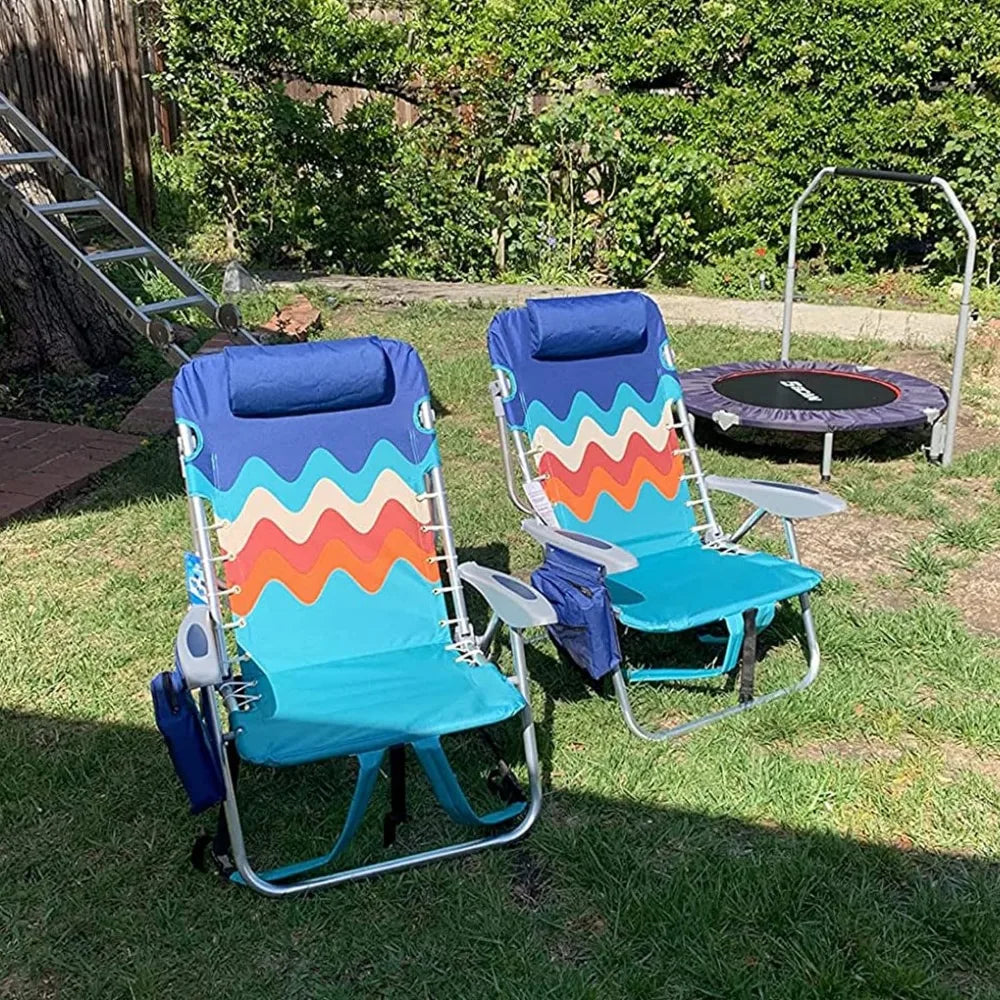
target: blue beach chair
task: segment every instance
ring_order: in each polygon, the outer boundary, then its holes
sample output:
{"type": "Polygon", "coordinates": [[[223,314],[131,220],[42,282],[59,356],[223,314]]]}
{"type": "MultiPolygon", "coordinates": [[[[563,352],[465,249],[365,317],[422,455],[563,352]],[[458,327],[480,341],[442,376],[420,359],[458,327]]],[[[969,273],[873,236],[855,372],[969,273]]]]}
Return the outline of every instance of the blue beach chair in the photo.
{"type": "Polygon", "coordinates": [[[153,690],[166,735],[173,719],[188,735],[167,744],[196,807],[223,802],[214,854],[233,865],[230,876],[270,896],[285,895],[459,855],[512,841],[526,833],[541,808],[538,762],[521,628],[555,621],[546,600],[520,581],[472,563],[459,564],[450,525],[426,375],[416,351],[406,343],[372,339],[271,347],[241,347],[193,360],[178,373],[173,396],[196,552],[188,555],[191,604],[176,644],[177,670],[153,690]],[[326,855],[258,873],[248,859],[235,792],[238,760],[277,768],[337,757],[357,758],[357,785],[339,838],[326,855]],[[354,836],[384,765],[388,765],[391,809],[384,822],[387,843],[406,814],[404,768],[411,747],[441,805],[453,821],[483,830],[481,838],[346,870],[311,875],[336,859],[354,836]],[[525,802],[502,764],[508,804],[486,816],[473,812],[441,747],[441,736],[493,725],[519,716],[529,785],[525,802]],[[480,653],[463,597],[462,580],[479,590],[510,627],[515,677],[507,678],[480,653]],[[205,738],[201,753],[190,759],[199,729],[205,738]],[[201,690],[200,709],[189,692],[201,690]]]}
{"type": "Polygon", "coordinates": [[[821,575],[799,563],[793,521],[840,511],[844,502],[818,490],[785,484],[704,476],[663,321],[653,301],[638,293],[626,292],[584,297],[529,301],[526,307],[498,313],[489,328],[488,347],[497,380],[491,385],[510,499],[530,517],[522,526],[546,548],[546,562],[531,580],[554,604],[561,623],[549,630],[558,645],[595,678],[609,672],[626,724],[635,735],[652,740],[668,739],[807,687],[819,673],[819,653],[808,597],[821,575]],[[636,722],[629,696],[629,684],[662,681],[700,681],[740,673],[739,703],[683,723],[651,731],[636,722]],[[807,673],[795,686],[754,697],[753,691],[757,633],[771,622],[777,602],[798,596],[809,653],[807,673]],[[685,668],[646,666],[623,669],[613,620],[640,632],[665,633],[700,630],[705,642],[724,642],[724,653],[712,666],[685,668]],[[768,513],[783,518],[789,560],[747,550],[738,543],[768,513]],[[754,504],[756,509],[736,531],[726,535],[717,523],[709,494],[713,490],[734,494],[754,504]],[[594,603],[604,590],[610,629],[601,631],[601,608],[594,603]],[[706,632],[718,622],[729,633],[724,639],[706,632]]]}

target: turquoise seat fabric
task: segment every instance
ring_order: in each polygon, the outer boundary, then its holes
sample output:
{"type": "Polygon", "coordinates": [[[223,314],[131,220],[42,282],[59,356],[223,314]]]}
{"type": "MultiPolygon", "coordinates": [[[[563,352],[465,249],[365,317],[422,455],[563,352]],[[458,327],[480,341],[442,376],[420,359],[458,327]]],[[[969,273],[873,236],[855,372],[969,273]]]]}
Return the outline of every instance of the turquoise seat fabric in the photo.
{"type": "Polygon", "coordinates": [[[494,724],[517,714],[525,705],[520,692],[491,664],[476,666],[456,659],[457,653],[440,645],[390,650],[382,653],[320,664],[312,664],[268,674],[251,662],[245,665],[244,678],[258,682],[254,691],[261,697],[252,710],[233,715],[240,755],[251,762],[273,766],[286,766],[345,755],[352,755],[494,724]]]}
{"type": "MultiPolygon", "coordinates": [[[[501,312],[489,328],[490,358],[508,390],[502,401],[508,426],[524,433],[555,522],[560,528],[591,535],[624,547],[640,561],[634,570],[608,577],[609,594],[623,624],[645,631],[678,632],[736,616],[757,607],[761,628],[769,621],[774,602],[811,591],[822,579],[818,572],[788,560],[759,553],[724,554],[701,538],[694,509],[703,502],[689,491],[690,470],[685,470],[685,443],[677,436],[681,392],[662,316],[651,299],[633,291],[572,299],[533,300],[529,307],[501,312]],[[566,350],[574,342],[565,332],[576,328],[586,351],[566,350]]],[[[735,662],[736,641],[731,632],[730,657],[735,662]]]]}
{"type": "Polygon", "coordinates": [[[790,561],[762,553],[727,554],[706,546],[690,545],[639,554],[639,565],[632,570],[607,577],[611,599],[623,624],[645,631],[676,632],[708,624],[751,608],[759,608],[811,591],[823,579],[817,571],[790,561]]]}
{"type": "Polygon", "coordinates": [[[430,397],[426,373],[413,347],[395,340],[371,339],[264,348],[235,347],[186,365],[174,385],[177,416],[196,436],[198,447],[184,462],[188,491],[212,502],[234,636],[245,659],[241,670],[251,699],[230,715],[239,754],[250,761],[277,766],[368,752],[501,721],[525,708],[521,694],[491,665],[475,666],[445,648],[452,640],[427,479],[440,465],[435,432],[419,422],[420,407],[430,397]]]}

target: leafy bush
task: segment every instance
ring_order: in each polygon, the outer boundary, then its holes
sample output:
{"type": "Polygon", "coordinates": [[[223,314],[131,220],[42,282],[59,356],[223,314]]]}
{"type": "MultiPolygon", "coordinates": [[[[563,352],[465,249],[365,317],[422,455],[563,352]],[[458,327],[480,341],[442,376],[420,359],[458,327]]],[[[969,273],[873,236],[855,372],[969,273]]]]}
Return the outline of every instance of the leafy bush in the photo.
{"type": "MultiPolygon", "coordinates": [[[[621,283],[684,281],[713,261],[739,292],[780,265],[790,204],[816,169],[830,163],[851,163],[938,174],[951,180],[980,230],[982,277],[993,280],[993,254],[1000,230],[1000,0],[958,4],[950,0],[570,0],[495,2],[415,0],[382,19],[334,0],[164,0],[156,34],[167,64],[156,85],[180,103],[185,126],[177,170],[198,218],[223,221],[245,252],[259,259],[452,278],[502,275],[584,277],[621,283]],[[409,128],[395,124],[388,98],[356,108],[339,126],[329,120],[321,95],[311,102],[290,99],[286,80],[334,85],[354,84],[419,102],[420,120],[409,128]],[[756,249],[765,248],[768,267],[761,273],[756,249]]],[[[964,248],[950,209],[934,191],[846,180],[828,182],[803,213],[800,254],[832,268],[879,267],[926,262],[943,275],[955,274],[964,248]]]]}

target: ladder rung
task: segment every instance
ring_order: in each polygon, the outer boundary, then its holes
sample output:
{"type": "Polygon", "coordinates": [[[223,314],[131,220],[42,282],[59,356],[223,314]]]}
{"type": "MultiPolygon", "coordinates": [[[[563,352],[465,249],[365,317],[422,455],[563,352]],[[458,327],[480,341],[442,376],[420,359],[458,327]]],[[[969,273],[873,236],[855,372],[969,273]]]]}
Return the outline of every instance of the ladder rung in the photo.
{"type": "Polygon", "coordinates": [[[189,307],[203,304],[206,299],[202,296],[198,295],[167,300],[139,306],[140,310],[145,314],[153,314],[169,312],[189,307]]]}
{"type": "Polygon", "coordinates": [[[56,160],[57,156],[54,152],[42,151],[31,151],[29,152],[23,152],[4,154],[0,154],[0,165],[36,162],[46,162],[56,160]]]}
{"type": "Polygon", "coordinates": [[[44,216],[82,212],[100,209],[102,203],[96,199],[81,200],[43,204],[33,206],[34,210],[39,214],[44,216]]]}
{"type": "Polygon", "coordinates": [[[86,255],[86,259],[92,263],[109,262],[134,259],[143,257],[153,252],[150,247],[142,246],[136,246],[114,250],[93,252],[86,255]]]}

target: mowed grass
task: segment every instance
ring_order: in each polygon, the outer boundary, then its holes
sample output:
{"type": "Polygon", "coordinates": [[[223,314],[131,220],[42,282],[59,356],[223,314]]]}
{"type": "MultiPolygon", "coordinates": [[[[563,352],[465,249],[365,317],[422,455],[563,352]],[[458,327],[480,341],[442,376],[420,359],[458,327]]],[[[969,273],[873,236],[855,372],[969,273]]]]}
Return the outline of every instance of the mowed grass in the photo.
{"type": "MultiPolygon", "coordinates": [[[[825,671],[809,692],[663,747],[628,736],[615,705],[560,664],[543,635],[533,635],[529,661],[545,781],[544,812],[529,838],[511,848],[286,901],[270,901],[192,870],[187,855],[194,834],[210,821],[189,817],[152,719],[147,680],[170,665],[172,640],[185,606],[181,563],[189,532],[172,441],[155,441],[84,494],[43,517],[0,529],[0,998],[302,998],[409,997],[778,998],[851,997],[980,998],[1000,996],[1000,644],[970,631],[948,599],[949,575],[998,547],[1000,451],[980,449],[946,472],[926,465],[916,452],[838,460],[834,485],[862,515],[920,525],[919,546],[883,554],[904,599],[881,600],[878,584],[831,572],[814,602],[825,671]]],[[[539,558],[504,494],[489,400],[484,335],[490,310],[414,307],[382,310],[349,303],[327,312],[327,336],[380,333],[416,343],[429,368],[457,539],[466,557],[524,574],[539,558]]],[[[331,843],[346,806],[351,767],[336,762],[287,772],[245,771],[245,812],[252,851],[264,863],[319,852],[331,843]]],[[[815,462],[714,443],[703,454],[709,471],[816,483],[815,462]]],[[[686,329],[674,338],[684,364],[774,354],[774,338],[724,330],[686,329]]],[[[796,614],[789,608],[768,632],[759,682],[768,687],[792,677],[802,666],[796,614]]],[[[732,693],[649,689],[636,699],[646,721],[680,718],[723,703],[732,693]]],[[[398,850],[438,843],[453,832],[413,773],[412,822],[401,828],[398,850]]],[[[804,354],[880,362],[890,357],[878,344],[815,340],[799,344],[804,354]]],[[[383,856],[379,797],[347,863],[383,856]]],[[[487,762],[474,740],[452,742],[470,791],[487,762]]],[[[653,655],[674,662],[699,651],[695,644],[658,642],[653,655]]],[[[735,525],[740,505],[723,501],[719,513],[735,525]]]]}

